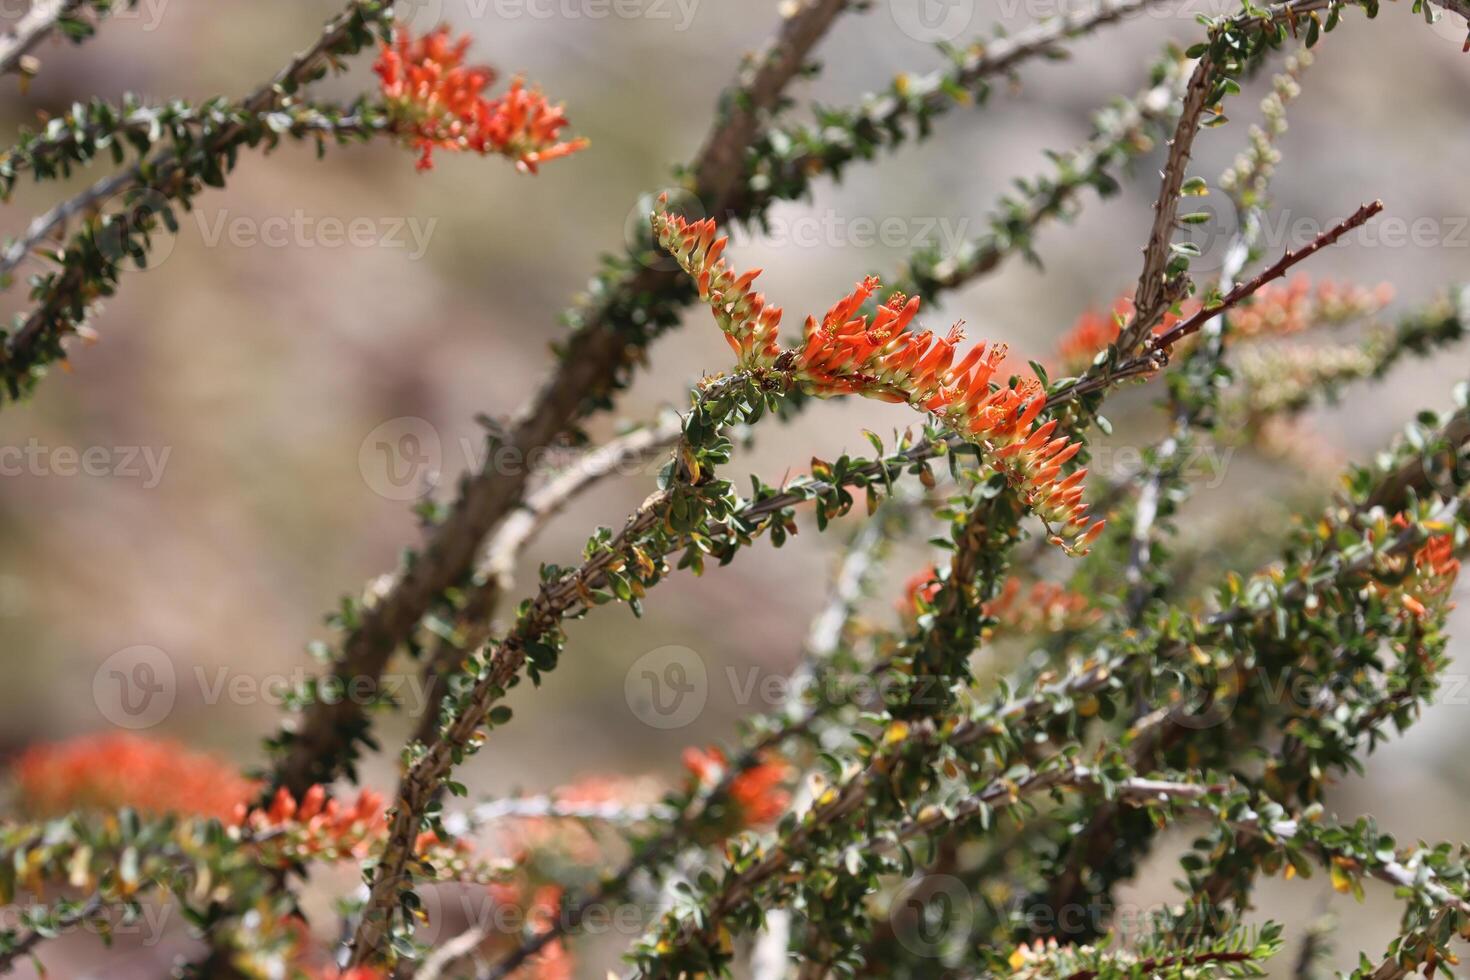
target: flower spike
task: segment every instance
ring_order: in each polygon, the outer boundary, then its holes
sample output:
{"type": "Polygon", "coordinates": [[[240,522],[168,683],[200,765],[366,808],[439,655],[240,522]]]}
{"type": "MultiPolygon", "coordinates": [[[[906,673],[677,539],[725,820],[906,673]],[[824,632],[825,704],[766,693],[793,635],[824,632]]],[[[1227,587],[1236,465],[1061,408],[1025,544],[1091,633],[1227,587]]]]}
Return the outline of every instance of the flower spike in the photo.
{"type": "MultiPolygon", "coordinates": [[[[661,211],[653,214],[653,230],[656,238],[698,285],[701,300],[709,304],[716,320],[744,369],[771,368],[779,354],[778,333],[782,312],[778,307],[768,306],[763,295],[753,291],[753,285],[762,270],[756,269],[737,276],[721,256],[729,240],[724,237],[716,238],[717,227],[713,219],[691,222],[680,216],[661,211]]],[[[666,196],[660,199],[660,204],[666,204],[666,196]]]]}
{"type": "Polygon", "coordinates": [[[493,68],[465,66],[464,60],[471,39],[467,35],[451,43],[448,28],[442,26],[415,40],[402,27],[396,31],[393,44],[384,44],[375,68],[394,128],[420,151],[418,170],[432,169],[434,149],[504,155],[514,161],[521,172],[536,173],[540,164],[575,153],[589,145],[586,139],[560,141],[559,133],[568,123],[563,106],[549,104],[539,90],[527,88],[523,79],[516,77],[503,97],[488,100],[482,93],[497,78],[493,68]]]}
{"type": "Polygon", "coordinates": [[[792,380],[819,396],[858,395],[908,405],[935,416],[967,440],[983,446],[1016,486],[1028,506],[1045,522],[1053,540],[1086,546],[1104,526],[1088,517],[1081,481],[1063,472],[1065,466],[1080,450],[1082,445],[1054,435],[1056,421],[1037,425],[1047,397],[1035,378],[1010,387],[996,384],[1008,356],[1006,345],[979,343],[962,357],[957,356],[965,334],[958,323],[943,336],[912,327],[921,308],[921,299],[896,292],[870,314],[863,311],[882,285],[877,277],[867,276],[820,317],[807,316],[801,345],[783,355],[777,336],[781,311],[752,289],[759,270],[736,277],[722,256],[728,239],[718,238],[714,220],[691,221],[662,211],[652,215],[655,236],[699,286],[701,298],[708,303],[745,371],[790,370],[792,380]]]}

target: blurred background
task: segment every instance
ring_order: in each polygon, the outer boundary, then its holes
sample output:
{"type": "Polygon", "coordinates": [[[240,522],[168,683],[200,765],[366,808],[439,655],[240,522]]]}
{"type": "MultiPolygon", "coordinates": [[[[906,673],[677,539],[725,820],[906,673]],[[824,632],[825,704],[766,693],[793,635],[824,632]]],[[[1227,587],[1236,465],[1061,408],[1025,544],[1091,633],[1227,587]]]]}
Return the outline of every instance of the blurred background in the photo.
{"type": "MultiPolygon", "coordinates": [[[[411,152],[391,144],[244,155],[226,190],[207,192],[149,270],[132,272],[93,323],[99,336],[22,406],[0,413],[0,446],[107,451],[108,473],[65,475],[45,464],[0,479],[0,752],[114,727],[93,691],[113,656],[144,646],[162,653],[176,697],[146,734],[179,738],[250,767],[282,715],[261,689],[312,670],[305,642],[329,637],[323,615],[394,565],[419,536],[409,497],[435,471],[441,494],[478,457],[482,431],[474,416],[512,413],[554,363],[547,346],[565,334],[557,316],[586,285],[601,252],[619,249],[640,194],[668,185],[671,166],[697,151],[721,88],[779,21],[778,0],[649,0],[613,6],[589,0],[441,0],[415,14],[473,34],[472,59],[539,81],[593,148],[527,178],[500,161],[440,153],[433,173],[415,174],[411,152]],[[412,487],[386,478],[376,447],[411,432],[425,449],[412,487]],[[345,245],[338,227],[366,229],[345,245]]],[[[781,551],[760,545],[706,578],[676,575],[649,598],[641,623],[620,606],[573,625],[563,665],[538,689],[515,692],[516,718],[467,769],[473,792],[543,791],[592,772],[677,777],[682,747],[732,737],[739,717],[764,707],[743,696],[746,677],[785,674],[797,661],[810,616],[819,610],[844,531],[821,536],[809,524],[781,551]],[[708,704],[685,728],[652,728],[629,705],[624,682],[640,657],[668,646],[691,649],[708,669],[708,704]]],[[[977,234],[1013,179],[1050,172],[1046,155],[1085,141],[1095,109],[1140,89],[1167,39],[1192,43],[1206,2],[1174,2],[1076,43],[1071,61],[1030,63],[983,108],[947,114],[929,141],[850,169],[841,186],[818,180],[812,200],[774,206],[772,233],[736,232],[734,265],[765,268],[762,284],[794,327],[870,273],[893,273],[913,248],[977,234]]],[[[1275,214],[1330,223],[1377,196],[1397,219],[1433,218],[1433,233],[1398,241],[1358,238],[1311,261],[1312,276],[1397,286],[1396,311],[1421,305],[1470,271],[1470,55],[1462,55],[1463,21],[1429,28],[1400,1],[1370,25],[1355,11],[1320,47],[1283,141],[1275,214]]],[[[0,83],[0,115],[11,133],[90,96],[199,99],[247,93],[308,42],[339,6],[331,0],[141,0],[81,48],[49,43],[29,95],[0,83]]],[[[930,327],[965,319],[969,337],[1006,341],[1023,356],[1043,358],[1083,310],[1104,307],[1135,281],[1156,185],[1157,151],[1105,202],[1088,193],[1074,226],[1051,225],[1037,237],[1044,270],[1015,260],[925,314],[930,327]]],[[[1456,693],[1335,791],[1329,808],[1347,816],[1370,810],[1403,839],[1461,839],[1470,809],[1470,777],[1459,740],[1470,735],[1470,698],[1456,693]]],[[[918,0],[878,0],[867,13],[843,17],[819,51],[823,74],[793,91],[800,103],[850,104],[895,76],[938,68],[943,58],[914,26],[918,0]]],[[[1323,473],[1239,451],[1189,506],[1191,532],[1233,554],[1269,537],[1323,473]]],[[[1444,408],[1467,363],[1462,353],[1409,364],[1347,407],[1313,413],[1317,454],[1340,460],[1371,455],[1419,408],[1444,408]]],[[[864,451],[863,427],[886,434],[913,421],[901,408],[857,401],[816,405],[791,427],[767,426],[730,469],[774,481],[846,450],[864,451]]],[[[728,364],[728,349],[702,310],[691,310],[594,435],[682,404],[691,382],[728,364]]],[[[1262,887],[1259,911],[1301,926],[1320,906],[1340,913],[1339,967],[1388,942],[1398,915],[1388,888],[1371,889],[1365,906],[1333,894],[1325,878],[1262,887]]],[[[525,593],[539,561],[572,562],[596,524],[617,524],[654,486],[649,468],[598,486],[538,541],[517,581],[525,593]]],[[[1059,0],[950,3],[958,43],[1055,14],[1059,0]]],[[[1230,125],[1200,134],[1191,172],[1214,179],[1242,149],[1267,76],[1233,103],[1230,125]]],[[[22,188],[0,216],[6,236],[97,172],[67,184],[22,188]]],[[[1122,431],[1158,432],[1157,387],[1125,393],[1109,414],[1122,431]]],[[[1168,900],[1175,866],[1162,854],[1133,890],[1141,904],[1168,900]]],[[[372,85],[370,53],[322,93],[346,99],[372,85]]],[[[71,976],[123,975],[84,948],[71,953],[71,976]]],[[[880,616],[921,561],[918,552],[892,565],[880,616]]],[[[389,791],[396,762],[374,758],[363,781],[389,791]]],[[[384,742],[396,745],[408,722],[388,718],[384,742]]],[[[22,284],[3,297],[10,311],[24,303],[22,284]]]]}

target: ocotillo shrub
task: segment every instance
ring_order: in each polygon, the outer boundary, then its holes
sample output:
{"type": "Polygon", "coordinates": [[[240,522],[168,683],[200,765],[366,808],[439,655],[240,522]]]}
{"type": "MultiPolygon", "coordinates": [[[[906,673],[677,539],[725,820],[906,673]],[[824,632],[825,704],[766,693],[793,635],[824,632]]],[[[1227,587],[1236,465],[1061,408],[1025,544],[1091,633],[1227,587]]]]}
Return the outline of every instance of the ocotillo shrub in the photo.
{"type": "MultiPolygon", "coordinates": [[[[750,56],[715,106],[708,137],[665,194],[651,193],[625,250],[598,269],[535,396],[507,421],[486,420],[486,462],[415,505],[425,539],[391,572],[336,610],[310,680],[291,692],[288,717],[246,771],[201,748],[116,730],[26,748],[9,761],[9,805],[0,828],[0,972],[46,962],[60,943],[103,941],[161,907],[179,911],[189,947],[155,969],[202,977],[322,978],[635,976],[1156,977],[1316,975],[1333,940],[1314,913],[1265,922],[1251,904],[1262,878],[1323,878],[1341,894],[1384,888],[1403,910],[1395,940],[1358,956],[1355,978],[1449,973],[1470,930],[1470,870],[1463,844],[1394,839],[1369,815],[1334,813],[1326,792],[1377,747],[1432,711],[1449,663],[1447,623],[1470,530],[1470,377],[1452,392],[1429,392],[1397,440],[1340,475],[1289,526],[1252,528],[1257,568],[1185,535],[1179,515],[1199,482],[1191,464],[1202,447],[1226,443],[1307,465],[1302,414],[1327,400],[1376,402],[1370,387],[1408,357],[1461,357],[1470,289],[1452,284],[1391,319],[1392,287],[1313,277],[1312,259],[1378,218],[1384,202],[1346,200],[1304,245],[1278,250],[1265,240],[1286,117],[1326,36],[1411,12],[1442,28],[1470,12],[1467,0],[1249,0],[1196,20],[1145,74],[1139,94],[1100,111],[1090,140],[1004,200],[987,232],[949,252],[921,249],[886,275],[850,269],[829,307],[789,323],[727,234],[933,128],[1024,64],[1060,57],[1082,35],[1122,29],[1161,0],[1108,0],[956,49],[932,75],[901,77],[859,104],[798,119],[791,91],[812,72],[821,39],[873,5],[862,0],[785,0],[772,43],[750,56]],[[565,626],[659,603],[666,578],[720,574],[750,549],[787,546],[798,530],[841,537],[846,555],[785,700],[717,745],[664,740],[679,780],[603,773],[541,795],[485,796],[462,768],[472,754],[493,757],[546,674],[577,671],[565,626]],[[933,322],[940,298],[1032,252],[1033,233],[1132,177],[1151,152],[1161,163],[1139,270],[1034,361],[962,326],[933,322]],[[712,339],[705,373],[672,411],[547,474],[490,462],[583,444],[586,422],[612,409],[660,336],[684,324],[712,339]],[[764,438],[823,398],[903,405],[907,427],[833,460],[793,451],[803,471],[773,482],[732,472],[736,445],[764,438]],[[570,499],[626,466],[659,462],[641,505],[558,564],[532,546],[570,499]],[[1117,391],[1148,390],[1163,412],[1128,472],[1093,465],[1117,391]],[[396,753],[397,786],[358,785],[398,706],[387,678],[407,664],[428,695],[396,753]],[[1146,862],[1171,862],[1179,850],[1176,900],[1125,920],[1123,895],[1146,862]],[[1183,232],[1211,221],[1206,198],[1234,215],[1220,267],[1207,267],[1183,232]],[[1235,138],[1243,147],[1225,175],[1196,173],[1197,142],[1235,138]],[[620,960],[608,960],[608,910],[631,911],[620,960]],[[509,573],[524,554],[549,559],[521,595],[509,573]],[[1242,100],[1242,82],[1270,80],[1260,111],[1242,100]],[[327,888],[335,907],[302,897],[327,888]]],[[[565,166],[596,182],[598,149],[536,83],[473,64],[470,36],[409,22],[416,5],[352,0],[279,73],[239,99],[83,102],[22,132],[0,159],[0,196],[84,173],[97,182],[38,216],[0,251],[5,286],[26,274],[28,298],[0,339],[3,412],[24,415],[29,395],[109,336],[102,304],[178,230],[180,214],[280,144],[314,143],[323,155],[375,140],[401,145],[426,182],[447,154],[485,156],[483,181],[524,181],[565,166]],[[346,103],[321,96],[327,75],[366,89],[346,103]]],[[[48,38],[83,42],[133,5],[112,0],[36,0],[0,42],[0,69],[30,80],[48,38]]],[[[650,673],[656,702],[688,681],[674,669],[650,673]]]]}

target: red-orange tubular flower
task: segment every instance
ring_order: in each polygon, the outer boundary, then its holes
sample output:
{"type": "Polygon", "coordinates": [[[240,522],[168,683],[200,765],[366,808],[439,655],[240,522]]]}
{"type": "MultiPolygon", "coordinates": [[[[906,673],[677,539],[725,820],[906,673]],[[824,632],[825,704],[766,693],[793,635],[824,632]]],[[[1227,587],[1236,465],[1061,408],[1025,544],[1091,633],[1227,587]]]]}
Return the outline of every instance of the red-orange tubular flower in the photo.
{"type": "MultiPolygon", "coordinates": [[[[1125,295],[1117,298],[1105,315],[1092,310],[1085,311],[1057,344],[1057,367],[1068,372],[1081,372],[1089,366],[1096,356],[1119,338],[1122,328],[1132,321],[1134,313],[1133,297],[1125,295]]],[[[1156,334],[1166,332],[1180,321],[1181,316],[1166,311],[1152,331],[1156,334]]],[[[1196,299],[1181,303],[1181,314],[1187,316],[1192,314],[1202,306],[1196,299]]]]}
{"type": "Polygon", "coordinates": [[[1042,631],[1052,632],[1080,628],[1097,619],[1099,614],[1085,595],[1071,591],[1055,583],[1036,581],[1026,587],[1019,578],[1011,577],[1005,582],[999,595],[984,605],[984,613],[997,620],[997,629],[1002,632],[1024,634],[1042,631]]]}
{"type": "Polygon", "coordinates": [[[1249,304],[1231,313],[1232,332],[1240,337],[1285,336],[1320,326],[1332,326],[1365,318],[1379,313],[1393,300],[1393,287],[1385,283],[1371,289],[1353,284],[1324,280],[1314,286],[1309,276],[1299,274],[1288,283],[1269,284],[1256,293],[1249,304]]]}
{"type": "Polygon", "coordinates": [[[255,835],[267,837],[283,865],[309,856],[332,859],[363,858],[387,830],[382,795],[364,789],[351,807],[344,807],[335,799],[330,799],[321,785],[313,785],[298,802],[286,788],[278,789],[268,808],[250,809],[243,803],[235,808],[232,822],[255,835]]]}
{"type": "MultiPolygon", "coordinates": [[[[536,884],[524,882],[495,882],[487,889],[497,909],[518,911],[524,918],[528,933],[537,934],[553,927],[561,910],[563,891],[560,886],[552,884],[536,884]]],[[[547,944],[511,975],[517,980],[572,980],[575,964],[564,943],[559,938],[547,944]]],[[[520,947],[521,935],[508,931],[490,936],[485,943],[486,950],[507,952],[520,947]]]]}
{"type": "Polygon", "coordinates": [[[932,606],[943,585],[935,566],[931,564],[912,575],[905,583],[902,598],[898,604],[900,613],[916,618],[927,606],[932,606]]]}
{"type": "MultiPolygon", "coordinates": [[[[1403,606],[1416,617],[1425,618],[1433,610],[1445,613],[1454,608],[1449,600],[1462,565],[1455,555],[1455,540],[1452,534],[1440,534],[1432,537],[1413,554],[1411,572],[1398,593],[1403,606]]],[[[1402,515],[1398,515],[1393,523],[1396,528],[1408,527],[1408,520],[1402,515]]]]}
{"type": "MultiPolygon", "coordinates": [[[[1325,280],[1314,286],[1309,277],[1300,274],[1288,283],[1270,283],[1256,292],[1248,302],[1229,313],[1232,335],[1249,339],[1289,335],[1320,326],[1334,326],[1378,314],[1393,298],[1393,288],[1385,283],[1372,289],[1325,280]]],[[[1134,311],[1131,296],[1120,296],[1105,315],[1092,310],[1085,311],[1057,344],[1056,364],[1063,370],[1076,373],[1086,369],[1097,355],[1117,339],[1122,326],[1131,321],[1134,311]]],[[[1154,333],[1163,333],[1175,325],[1181,317],[1166,312],[1154,333]]],[[[1202,306],[1196,299],[1181,304],[1182,315],[1189,316],[1202,306]]]]}
{"type": "Polygon", "coordinates": [[[528,89],[518,76],[504,95],[492,100],[482,94],[497,76],[492,68],[465,65],[464,60],[471,39],[467,36],[451,42],[448,28],[442,26],[417,39],[398,28],[393,44],[384,44],[375,67],[393,126],[421,152],[418,170],[431,169],[434,149],[500,154],[516,161],[519,171],[535,173],[541,163],[572,154],[588,146],[587,139],[561,140],[559,135],[568,122],[562,105],[550,105],[538,89],[528,89]]]}
{"type": "Polygon", "coordinates": [[[330,965],[315,971],[308,971],[307,975],[314,980],[384,980],[385,975],[379,968],[362,966],[345,968],[339,968],[334,965],[330,965]]]}
{"type": "Polygon", "coordinates": [[[963,333],[957,324],[942,338],[927,330],[910,331],[922,301],[895,293],[870,316],[862,311],[881,285],[876,277],[867,277],[819,318],[807,317],[803,345],[783,354],[777,338],[782,311],[753,289],[759,269],[738,276],[722,257],[728,240],[718,236],[714,220],[692,221],[663,212],[652,215],[657,240],[698,283],[701,299],[710,305],[717,321],[745,371],[790,371],[793,379],[820,396],[855,394],[905,404],[932,414],[964,438],[989,450],[993,462],[1005,471],[1033,511],[1045,521],[1056,542],[1080,541],[1084,546],[1100,533],[1104,523],[1090,519],[1083,501],[1085,469],[1063,476],[1062,468],[1082,446],[1056,434],[1056,421],[1036,425],[1046,394],[1034,377],[1011,386],[998,374],[1008,355],[1006,346],[980,344],[956,360],[963,333]]]}
{"type": "Polygon", "coordinates": [[[717,237],[718,229],[713,219],[691,222],[680,216],[658,211],[653,216],[654,233],[660,244],[674,256],[681,266],[697,283],[701,300],[711,307],[715,319],[738,358],[741,368],[746,370],[771,367],[780,353],[778,335],[782,308],[768,305],[763,294],[754,291],[753,284],[763,270],[756,269],[737,276],[722,257],[728,242],[728,237],[717,237]]]}
{"type": "MultiPolygon", "coordinates": [[[[984,614],[995,619],[994,631],[1007,634],[1028,634],[1045,630],[1050,632],[1081,627],[1095,620],[1099,615],[1085,596],[1050,582],[1034,581],[1028,586],[1015,576],[1006,579],[998,595],[982,605],[984,614]]],[[[935,566],[929,565],[912,576],[905,584],[904,597],[899,604],[900,612],[910,617],[916,617],[934,604],[942,585],[935,566]]]]}
{"type": "Polygon", "coordinates": [[[257,784],[243,777],[230,763],[207,754],[192,751],[173,741],[151,739],[125,732],[85,737],[28,748],[13,765],[12,772],[22,804],[33,813],[50,816],[78,809],[114,810],[126,806],[147,813],[226,818],[257,792],[257,784]]]}
{"type": "MultiPolygon", "coordinates": [[[[786,763],[771,757],[764,757],[759,762],[743,771],[732,780],[728,794],[738,812],[738,829],[763,827],[773,823],[785,813],[791,798],[782,787],[791,775],[791,769],[786,763]]],[[[683,763],[701,787],[713,787],[723,779],[729,764],[724,754],[717,747],[706,750],[690,747],[684,751],[683,763]]]]}

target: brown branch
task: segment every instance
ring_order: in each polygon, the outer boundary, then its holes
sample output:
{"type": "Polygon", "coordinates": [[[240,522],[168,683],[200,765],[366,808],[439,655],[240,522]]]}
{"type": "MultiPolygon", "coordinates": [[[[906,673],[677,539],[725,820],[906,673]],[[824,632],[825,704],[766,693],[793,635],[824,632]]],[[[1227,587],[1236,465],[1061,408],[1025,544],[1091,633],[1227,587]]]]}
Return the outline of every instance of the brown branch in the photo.
{"type": "MultiPolygon", "coordinates": [[[[144,183],[146,173],[149,186],[167,189],[179,180],[183,171],[175,151],[170,148],[155,155],[146,165],[138,162],[92,185],[76,197],[59,204],[32,221],[21,238],[7,246],[0,261],[0,273],[8,273],[42,241],[76,215],[92,209],[108,197],[144,183]]],[[[245,115],[259,115],[285,105],[297,88],[311,79],[331,50],[347,38],[366,0],[351,0],[344,11],[328,23],[313,44],[295,55],[288,64],[239,103],[238,110],[245,115]]],[[[6,338],[0,359],[11,360],[24,355],[50,320],[47,314],[48,300],[42,299],[13,334],[6,338]]],[[[246,128],[236,121],[220,130],[198,152],[208,155],[223,153],[239,141],[246,128]]],[[[52,297],[74,291],[83,271],[69,268],[48,290],[52,297]]]]}
{"type": "MultiPolygon", "coordinates": [[[[1065,53],[1064,42],[1121,20],[1161,0],[1104,0],[1091,9],[1066,13],[1012,35],[972,46],[957,66],[906,79],[905,90],[918,96],[916,100],[889,93],[868,96],[854,119],[855,128],[875,132],[892,131],[914,116],[927,117],[949,109],[956,103],[953,93],[957,88],[969,90],[992,78],[1013,72],[1022,62],[1037,57],[1053,57],[1065,53]]],[[[775,180],[795,179],[823,168],[826,164],[820,151],[806,151],[780,162],[775,180]]],[[[760,193],[747,187],[736,210],[759,203],[760,193]]]]}
{"type": "Polygon", "coordinates": [[[616,540],[571,574],[544,588],[513,632],[493,650],[488,668],[478,679],[465,705],[403,776],[390,817],[387,840],[376,864],[371,894],[353,941],[352,966],[360,965],[379,956],[401,893],[410,887],[408,871],[424,814],[457,760],[458,755],[481,738],[481,727],[490,711],[511,685],[525,662],[527,643],[553,629],[589,592],[603,584],[607,570],[625,556],[626,548],[663,517],[673,492],[665,489],[650,496],[627,522],[616,540]]]}
{"type": "MultiPolygon", "coordinates": [[[[104,177],[73,197],[61,202],[34,218],[19,237],[6,245],[0,255],[0,275],[6,275],[68,222],[78,215],[93,211],[110,198],[133,184],[140,177],[137,168],[129,168],[104,177]]],[[[3,356],[8,357],[12,349],[7,343],[3,356]]]]}
{"type": "MultiPolygon", "coordinates": [[[[1118,348],[1121,357],[1131,359],[1170,304],[1170,285],[1165,278],[1187,164],[1214,79],[1214,65],[1207,55],[1201,58],[1191,79],[1179,122],[1161,175],[1162,179],[1149,239],[1144,249],[1144,264],[1135,292],[1135,316],[1120,336],[1118,348]]],[[[1289,0],[1270,9],[1267,18],[1239,17],[1236,22],[1242,24],[1285,21],[1294,25],[1297,20],[1329,5],[1328,0],[1289,0]]],[[[1441,6],[1470,18],[1470,0],[1434,0],[1441,6]]]]}
{"type": "MultiPolygon", "coordinates": [[[[1278,20],[1300,16],[1330,7],[1335,0],[1288,0],[1271,8],[1271,18],[1278,20]]],[[[1470,21],[1470,0],[1427,0],[1430,4],[1443,10],[1453,12],[1470,21]]],[[[1348,4],[1358,6],[1366,6],[1366,0],[1344,0],[1348,4]]]]}
{"type": "MultiPolygon", "coordinates": [[[[726,769],[717,783],[703,790],[672,820],[667,828],[652,841],[638,849],[619,870],[590,891],[569,901],[554,922],[480,973],[477,980],[502,980],[547,946],[576,929],[587,912],[623,890],[636,873],[664,863],[684,845],[714,807],[723,803],[739,776],[757,765],[767,754],[793,739],[806,736],[829,708],[820,703],[785,721],[747,746],[726,769]]],[[[833,655],[841,641],[842,628],[862,594],[876,548],[883,535],[874,530],[880,522],[870,521],[863,527],[838,571],[826,608],[813,621],[803,661],[793,674],[794,679],[809,676],[818,664],[833,655]]],[[[891,658],[871,666],[869,676],[879,676],[893,665],[891,658]]]]}
{"type": "Polygon", "coordinates": [[[1107,388],[1119,381],[1156,371],[1167,363],[1167,356],[1174,345],[1198,332],[1209,321],[1241,304],[1269,283],[1284,276],[1290,269],[1338,240],[1348,232],[1359,227],[1383,210],[1382,201],[1374,201],[1359,208],[1354,214],[1318,235],[1311,243],[1297,251],[1288,250],[1273,264],[1251,279],[1236,286],[1216,302],[1204,307],[1167,330],[1150,338],[1143,352],[1126,360],[1110,374],[1085,377],[1054,394],[1047,400],[1049,408],[1107,388]]]}
{"type": "MultiPolygon", "coordinates": [[[[684,927],[680,941],[693,942],[701,930],[708,930],[753,892],[754,887],[783,872],[794,858],[795,851],[812,834],[858,811],[870,785],[889,776],[894,760],[888,750],[878,752],[863,771],[831,790],[830,802],[816,807],[789,835],[771,847],[763,859],[732,878],[705,908],[705,914],[684,927]]],[[[962,747],[994,734],[998,725],[1042,716],[1060,701],[1100,690],[1108,684],[1126,660],[1115,662],[1092,662],[1073,674],[1022,699],[978,715],[955,726],[943,742],[951,747],[962,747]]],[[[1081,785],[1091,781],[1088,769],[1039,771],[1018,781],[998,778],[980,792],[947,809],[933,808],[882,838],[869,841],[870,848],[882,852],[900,843],[963,820],[995,802],[1062,785],[1081,785]]],[[[1331,579],[1364,571],[1381,558],[1406,553],[1423,543],[1415,528],[1410,528],[1380,553],[1359,556],[1336,567],[1334,576],[1297,579],[1280,591],[1280,598],[1299,602],[1326,586],[1331,579]]],[[[1235,628],[1247,622],[1266,620],[1276,612],[1273,604],[1253,606],[1241,602],[1203,620],[1211,628],[1235,628]]],[[[1139,779],[1117,783],[1120,795],[1156,796],[1173,784],[1139,779]]],[[[1184,647],[1177,640],[1151,650],[1127,655],[1128,659],[1144,656],[1161,663],[1184,647]]],[[[916,725],[904,744],[906,750],[935,742],[932,725],[916,725]]],[[[1395,884],[1413,881],[1412,873],[1389,864],[1374,875],[1395,884]]],[[[1179,793],[1195,800],[1221,788],[1182,784],[1179,793]]],[[[1146,721],[1147,730],[1160,729],[1168,717],[1160,712],[1146,721]]],[[[1436,517],[1447,518],[1457,512],[1459,500],[1444,504],[1436,517]]],[[[1285,832],[1279,827],[1266,828],[1279,837],[1285,832]]],[[[1191,641],[1196,644],[1204,642],[1198,634],[1191,641]]]]}
{"type": "MultiPolygon", "coordinates": [[[[497,469],[493,450],[481,470],[466,478],[446,518],[435,527],[417,562],[400,572],[384,596],[363,613],[361,623],[345,639],[331,672],[336,679],[357,684],[378,682],[393,652],[408,638],[439,596],[468,577],[484,538],[521,503],[529,479],[522,466],[505,473],[497,469]]],[[[550,446],[572,429],[588,404],[604,397],[636,357],[637,349],[619,322],[619,306],[639,303],[649,296],[668,296],[682,286],[681,270],[643,267],[627,275],[600,306],[587,312],[584,322],[567,343],[559,365],[511,422],[502,446],[522,460],[550,446]]],[[[850,0],[806,0],[782,25],[777,38],[728,100],[729,108],[710,135],[692,171],[699,176],[692,191],[713,213],[723,212],[737,196],[743,171],[728,164],[730,158],[742,158],[763,114],[775,108],[788,84],[798,75],[813,47],[850,0]]],[[[273,782],[297,793],[336,775],[350,746],[369,725],[359,699],[339,699],[334,703],[312,702],[274,770],[273,782]]]]}
{"type": "MultiPolygon", "coordinates": [[[[416,841],[430,807],[454,766],[483,743],[485,722],[518,678],[532,644],[552,633],[575,610],[590,605],[592,592],[606,584],[609,573],[631,561],[649,561],[641,546],[653,552],[652,543],[644,540],[647,532],[669,519],[668,512],[678,490],[691,486],[696,477],[680,464],[664,488],[650,495],[628,519],[619,535],[572,571],[544,584],[518,618],[515,628],[486,655],[486,664],[473,674],[473,686],[461,696],[456,713],[423,745],[410,744],[416,755],[399,782],[395,802],[389,814],[387,838],[373,868],[369,895],[351,943],[350,962],[354,966],[392,957],[385,944],[395,924],[402,895],[411,890],[416,841]]],[[[730,390],[752,382],[747,375],[734,375],[704,383],[696,391],[696,398],[706,402],[717,400],[730,390]]],[[[680,547],[679,535],[671,535],[656,554],[661,557],[680,547]]],[[[790,382],[788,375],[761,381],[770,390],[790,382]]],[[[684,458],[687,444],[682,441],[673,454],[676,463],[684,458]]]]}
{"type": "Polygon", "coordinates": [[[1193,144],[1214,82],[1214,63],[1206,56],[1198,61],[1188,83],[1181,112],[1161,176],[1160,190],[1154,206],[1154,219],[1149,239],[1144,249],[1144,263],[1135,292],[1135,314],[1132,322],[1119,338],[1118,349],[1124,357],[1130,356],[1167,307],[1168,290],[1165,278],[1184,182],[1193,144]]]}
{"type": "Polygon", "coordinates": [[[1205,323],[1233,308],[1271,282],[1284,276],[1292,267],[1338,241],[1346,233],[1359,227],[1384,210],[1382,201],[1376,200],[1360,207],[1354,214],[1318,235],[1311,243],[1297,251],[1287,250],[1278,260],[1251,279],[1236,286],[1217,302],[1201,309],[1163,333],[1152,338],[1149,343],[1149,351],[1166,351],[1181,340],[1199,331],[1205,323]]]}
{"type": "MultiPolygon", "coordinates": [[[[554,922],[478,974],[476,980],[502,980],[554,942],[575,930],[588,912],[622,891],[637,873],[667,861],[682,846],[711,810],[722,803],[741,774],[755,766],[770,752],[791,739],[805,736],[827,709],[820,705],[808,709],[801,717],[787,720],[746,747],[725,771],[718,783],[703,790],[676,816],[665,831],[639,849],[619,869],[590,891],[569,901],[554,922]]],[[[839,641],[839,634],[830,621],[849,614],[862,589],[877,536],[860,536],[839,572],[827,610],[814,623],[804,664],[797,672],[808,669],[810,662],[830,656],[839,641]]],[[[871,667],[870,674],[877,677],[893,664],[889,658],[871,667]]]]}
{"type": "Polygon", "coordinates": [[[764,115],[778,108],[788,85],[803,69],[809,54],[852,0],[803,0],[786,14],[786,20],[778,34],[744,70],[736,89],[727,95],[723,118],[709,134],[693,168],[697,188],[720,190],[720,197],[736,188],[744,173],[746,152],[762,127],[764,115]]]}
{"type": "Polygon", "coordinates": [[[450,635],[442,637],[424,669],[427,697],[414,739],[425,744],[431,741],[439,725],[440,709],[450,677],[468,654],[490,640],[493,614],[509,584],[514,564],[527,546],[573,500],[605,478],[633,463],[653,459],[677,441],[682,420],[673,414],[668,419],[622,436],[596,449],[530,495],[522,507],[507,518],[491,540],[472,589],[455,616],[450,635]]]}

